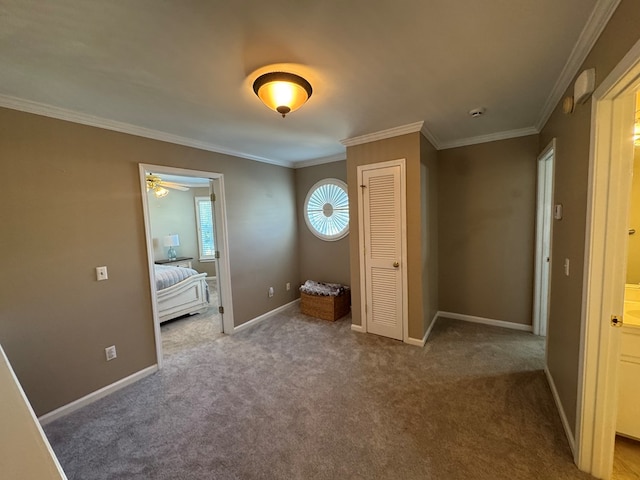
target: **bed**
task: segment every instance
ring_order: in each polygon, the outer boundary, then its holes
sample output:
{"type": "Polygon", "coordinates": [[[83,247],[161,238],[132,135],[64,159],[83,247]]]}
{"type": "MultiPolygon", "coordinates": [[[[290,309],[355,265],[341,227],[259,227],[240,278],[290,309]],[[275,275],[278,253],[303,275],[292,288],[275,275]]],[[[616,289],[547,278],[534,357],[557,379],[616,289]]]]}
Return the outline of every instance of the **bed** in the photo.
{"type": "Polygon", "coordinates": [[[154,265],[158,308],[158,318],[160,323],[188,314],[203,313],[209,306],[209,294],[206,280],[207,274],[188,268],[162,265],[154,265]]]}

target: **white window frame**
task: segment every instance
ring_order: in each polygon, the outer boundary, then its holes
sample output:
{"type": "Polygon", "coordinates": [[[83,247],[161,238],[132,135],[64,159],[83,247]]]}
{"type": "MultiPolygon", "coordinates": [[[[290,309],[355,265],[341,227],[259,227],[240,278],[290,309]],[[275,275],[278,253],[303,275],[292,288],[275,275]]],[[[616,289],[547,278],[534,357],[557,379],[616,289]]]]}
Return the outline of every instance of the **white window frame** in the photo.
{"type": "Polygon", "coordinates": [[[216,242],[215,235],[215,225],[213,225],[213,229],[214,229],[212,238],[213,244],[213,253],[210,255],[203,255],[202,233],[200,212],[199,203],[206,201],[211,204],[212,218],[212,224],[213,222],[213,206],[210,197],[206,196],[195,196],[194,199],[196,220],[197,234],[198,245],[199,261],[202,262],[211,262],[215,261],[216,242]]]}
{"type": "MultiPolygon", "coordinates": [[[[304,210],[303,215],[307,226],[314,236],[326,241],[337,241],[347,236],[349,232],[349,224],[348,220],[346,226],[343,230],[336,234],[326,234],[319,231],[314,227],[309,218],[308,209],[309,200],[316,190],[326,185],[334,185],[342,189],[347,197],[348,202],[348,191],[346,183],[344,181],[334,178],[327,178],[317,182],[309,189],[304,202],[304,210]]],[[[347,207],[347,216],[349,214],[347,207]]]]}

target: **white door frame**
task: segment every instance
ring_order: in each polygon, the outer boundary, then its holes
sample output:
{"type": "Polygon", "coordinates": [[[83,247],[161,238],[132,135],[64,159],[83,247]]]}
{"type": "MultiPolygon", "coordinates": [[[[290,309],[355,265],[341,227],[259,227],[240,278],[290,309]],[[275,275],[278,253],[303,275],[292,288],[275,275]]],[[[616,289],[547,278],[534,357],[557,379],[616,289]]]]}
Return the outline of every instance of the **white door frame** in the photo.
{"type": "Polygon", "coordinates": [[[403,337],[403,343],[409,343],[408,320],[408,307],[407,248],[406,193],[406,158],[357,166],[358,189],[360,190],[358,194],[359,240],[360,282],[360,290],[361,322],[362,332],[368,332],[366,308],[366,279],[365,256],[364,248],[365,244],[364,233],[364,203],[361,196],[361,189],[360,185],[363,185],[363,171],[398,166],[400,166],[400,182],[401,190],[400,194],[401,210],[401,231],[402,239],[401,243],[402,287],[403,294],[402,303],[403,315],[402,313],[403,337]]]}
{"type": "Polygon", "coordinates": [[[617,408],[617,385],[620,333],[618,328],[610,326],[610,315],[622,316],[628,234],[628,210],[630,198],[633,151],[632,135],[635,104],[634,92],[640,89],[640,42],[639,40],[594,92],[592,106],[590,155],[582,314],[576,434],[577,447],[575,461],[579,468],[599,478],[609,479],[612,470],[617,408]]]}
{"type": "Polygon", "coordinates": [[[140,185],[142,196],[149,276],[152,301],[153,322],[156,348],[157,365],[160,370],[163,364],[162,345],[160,324],[158,320],[157,299],[155,284],[153,249],[149,208],[146,186],[146,174],[150,172],[162,174],[186,176],[209,179],[217,183],[216,201],[214,205],[216,227],[220,233],[215,236],[223,243],[218,245],[220,256],[216,263],[216,275],[220,284],[221,295],[220,304],[224,306],[223,323],[223,332],[230,334],[234,332],[234,326],[229,257],[229,245],[227,231],[226,209],[224,189],[224,179],[223,174],[147,164],[139,164],[140,185]]]}
{"type": "Polygon", "coordinates": [[[554,180],[556,139],[554,138],[538,157],[537,163],[538,175],[536,217],[536,240],[533,318],[533,334],[546,337],[549,305],[551,257],[551,243],[553,228],[553,221],[551,213],[554,197],[554,180]],[[545,235],[549,246],[548,257],[544,251],[544,245],[545,235]],[[545,215],[548,215],[549,225],[548,231],[545,230],[545,215]],[[545,264],[547,271],[546,279],[543,275],[545,264]]]}

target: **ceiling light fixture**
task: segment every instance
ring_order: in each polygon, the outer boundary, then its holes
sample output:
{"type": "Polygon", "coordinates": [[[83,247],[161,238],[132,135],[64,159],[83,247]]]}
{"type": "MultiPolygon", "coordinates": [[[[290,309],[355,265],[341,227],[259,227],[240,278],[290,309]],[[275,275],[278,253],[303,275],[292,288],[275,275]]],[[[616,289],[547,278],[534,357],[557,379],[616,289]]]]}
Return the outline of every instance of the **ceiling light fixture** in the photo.
{"type": "Polygon", "coordinates": [[[260,76],[253,82],[253,89],[255,93],[267,107],[281,114],[283,118],[289,113],[298,109],[309,99],[312,94],[312,88],[309,82],[303,78],[295,74],[286,72],[270,72],[260,76]]]}
{"type": "Polygon", "coordinates": [[[158,186],[153,189],[154,194],[156,197],[157,198],[162,198],[168,195],[169,191],[162,187],[158,186]]]}

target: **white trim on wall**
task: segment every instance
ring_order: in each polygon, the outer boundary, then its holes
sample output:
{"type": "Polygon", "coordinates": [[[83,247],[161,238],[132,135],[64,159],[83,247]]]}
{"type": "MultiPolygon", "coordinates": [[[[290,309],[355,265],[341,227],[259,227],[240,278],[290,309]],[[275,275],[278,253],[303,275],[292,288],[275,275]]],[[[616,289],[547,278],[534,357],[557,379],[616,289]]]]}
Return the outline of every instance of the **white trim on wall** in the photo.
{"type": "Polygon", "coordinates": [[[361,325],[359,325],[351,324],[351,330],[360,333],[366,333],[366,332],[365,328],[361,325]]]}
{"type": "Polygon", "coordinates": [[[565,433],[571,450],[575,457],[576,445],[575,438],[573,434],[568,420],[562,404],[553,378],[547,366],[545,364],[544,372],[553,396],[556,406],[558,410],[565,433]]]}
{"type": "Polygon", "coordinates": [[[158,365],[153,365],[99,389],[79,399],[67,404],[39,417],[39,421],[41,425],[45,425],[73,412],[98,400],[140,380],[158,371],[158,365]]]}
{"type": "Polygon", "coordinates": [[[438,313],[436,313],[433,318],[422,339],[416,339],[408,336],[406,343],[413,346],[424,347],[432,331],[438,317],[438,313]]]}
{"type": "Polygon", "coordinates": [[[590,148],[584,267],[576,423],[576,463],[579,468],[599,478],[608,478],[612,471],[617,403],[617,372],[620,336],[619,330],[609,325],[608,319],[612,314],[623,315],[623,308],[628,222],[627,215],[630,190],[633,149],[630,134],[632,130],[635,107],[635,93],[640,87],[640,41],[638,41],[604,80],[593,94],[591,120],[590,148]]]}
{"type": "Polygon", "coordinates": [[[531,325],[520,324],[518,323],[475,316],[443,311],[439,311],[437,314],[438,318],[445,318],[483,324],[493,326],[528,332],[532,332],[533,330],[531,325]]]}
{"type": "Polygon", "coordinates": [[[259,316],[252,319],[234,328],[234,333],[237,333],[254,326],[285,310],[286,309],[300,302],[299,298],[286,304],[276,308],[259,316]]]}
{"type": "Polygon", "coordinates": [[[617,8],[621,0],[598,0],[571,53],[564,67],[542,109],[535,127],[538,132],[544,127],[565,92],[578,72],[583,63],[617,8]]]}
{"type": "Polygon", "coordinates": [[[439,145],[438,149],[441,150],[473,145],[514,138],[538,134],[539,130],[535,127],[527,127],[524,128],[500,132],[457,140],[449,142],[444,142],[439,145]]]}
{"type": "Polygon", "coordinates": [[[202,150],[238,157],[260,162],[292,168],[293,162],[281,161],[248,154],[235,150],[229,149],[215,144],[160,131],[92,115],[38,102],[0,94],[0,106],[11,109],[85,125],[137,136],[195,148],[202,150]]]}
{"type": "Polygon", "coordinates": [[[336,162],[341,161],[346,161],[346,152],[338,154],[320,158],[301,161],[294,164],[293,168],[297,169],[302,168],[324,164],[336,162]]]}
{"type": "Polygon", "coordinates": [[[341,140],[341,142],[344,146],[349,147],[386,139],[421,131],[423,127],[424,121],[420,121],[414,123],[400,126],[380,131],[345,139],[341,140]]]}

